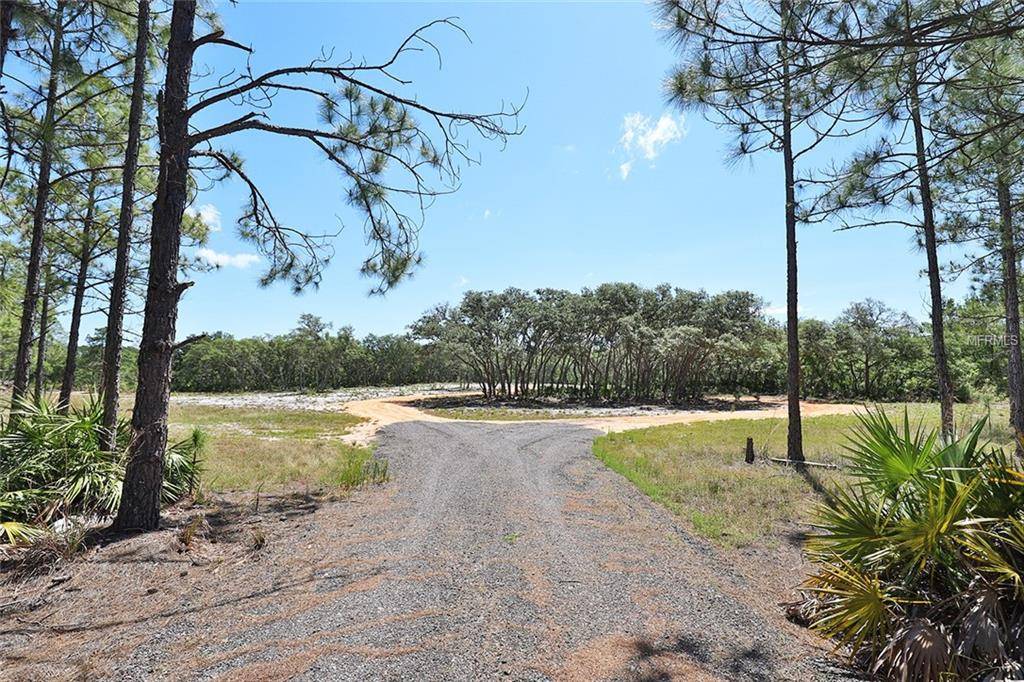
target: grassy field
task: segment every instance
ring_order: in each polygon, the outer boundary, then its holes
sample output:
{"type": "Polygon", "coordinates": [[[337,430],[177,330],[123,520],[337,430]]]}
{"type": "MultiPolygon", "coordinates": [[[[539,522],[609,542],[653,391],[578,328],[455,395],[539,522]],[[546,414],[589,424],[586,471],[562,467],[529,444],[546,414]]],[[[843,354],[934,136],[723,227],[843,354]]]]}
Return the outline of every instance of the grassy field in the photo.
{"type": "MultiPolygon", "coordinates": [[[[794,522],[806,522],[814,505],[824,499],[822,491],[843,482],[843,473],[814,467],[805,476],[784,466],[764,463],[764,456],[785,457],[786,419],[745,420],[741,419],[674,425],[611,434],[598,438],[593,445],[595,455],[609,467],[626,477],[648,496],[678,514],[696,532],[723,545],[738,546],[756,542],[773,542],[778,532],[794,522]],[[759,463],[747,466],[742,458],[746,437],[753,437],[759,463]]],[[[809,417],[803,421],[805,457],[812,462],[842,463],[843,442],[858,422],[854,415],[809,417]]],[[[990,410],[978,405],[959,405],[957,411],[957,424],[963,426],[990,414],[986,438],[998,446],[1012,443],[1006,405],[994,405],[990,410]]],[[[938,426],[938,406],[934,404],[888,405],[883,408],[892,416],[902,418],[905,408],[913,424],[938,426]]]]}
{"type": "Polygon", "coordinates": [[[170,416],[170,439],[175,440],[187,437],[193,427],[199,427],[208,435],[208,443],[204,457],[203,486],[210,490],[272,489],[290,485],[310,487],[350,487],[366,480],[382,479],[386,474],[383,465],[375,460],[371,448],[351,446],[341,442],[338,438],[363,420],[347,413],[214,407],[193,405],[172,405],[170,416]]]}

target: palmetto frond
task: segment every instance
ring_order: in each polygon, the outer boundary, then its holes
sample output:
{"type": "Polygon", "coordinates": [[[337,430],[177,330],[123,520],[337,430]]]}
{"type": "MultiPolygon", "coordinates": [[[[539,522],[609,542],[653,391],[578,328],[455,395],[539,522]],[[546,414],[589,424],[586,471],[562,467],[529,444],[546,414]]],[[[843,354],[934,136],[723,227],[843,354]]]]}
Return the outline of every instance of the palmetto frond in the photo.
{"type": "Polygon", "coordinates": [[[837,489],[831,497],[830,503],[820,505],[817,511],[815,526],[820,531],[810,537],[807,544],[808,553],[819,559],[842,558],[846,560],[862,560],[867,563],[878,560],[880,553],[886,552],[891,544],[894,516],[898,508],[888,500],[856,486],[849,490],[837,489]]]}
{"type": "Polygon", "coordinates": [[[813,621],[813,626],[822,633],[839,641],[840,646],[850,646],[854,651],[887,632],[895,616],[894,610],[898,604],[897,600],[889,593],[877,574],[870,574],[837,556],[832,561],[823,565],[822,570],[806,583],[808,589],[818,595],[823,605],[813,621]]]}
{"type": "Polygon", "coordinates": [[[816,525],[820,532],[809,539],[806,552],[819,568],[806,584],[813,609],[811,624],[857,654],[868,654],[877,673],[901,680],[998,679],[1024,667],[1024,476],[1015,457],[981,443],[982,419],[957,441],[942,443],[935,432],[911,427],[905,412],[899,426],[879,409],[862,416],[859,430],[851,435],[848,460],[854,479],[848,490],[837,490],[818,511],[816,525]]]}
{"type": "Polygon", "coordinates": [[[952,643],[944,627],[922,618],[907,621],[893,632],[877,661],[875,671],[886,671],[890,678],[904,680],[939,680],[952,671],[953,659],[952,643]]]}
{"type": "MultiPolygon", "coordinates": [[[[60,414],[50,403],[26,404],[18,408],[20,418],[0,435],[0,543],[15,543],[34,538],[46,529],[44,525],[70,515],[106,517],[114,513],[119,506],[130,427],[123,423],[118,430],[123,439],[112,453],[100,446],[102,405],[94,401],[73,409],[67,414],[60,414]]],[[[205,442],[202,432],[196,431],[190,438],[169,447],[165,457],[165,472],[162,498],[165,503],[176,501],[195,490],[201,468],[200,454],[205,442]]]]}
{"type": "Polygon", "coordinates": [[[898,428],[880,409],[870,409],[864,413],[857,415],[861,426],[850,435],[847,447],[847,463],[852,473],[860,479],[863,484],[878,492],[894,496],[903,485],[917,478],[925,471],[933,467],[939,452],[938,434],[934,431],[925,432],[921,425],[912,430],[907,412],[903,416],[902,428],[898,428]]]}

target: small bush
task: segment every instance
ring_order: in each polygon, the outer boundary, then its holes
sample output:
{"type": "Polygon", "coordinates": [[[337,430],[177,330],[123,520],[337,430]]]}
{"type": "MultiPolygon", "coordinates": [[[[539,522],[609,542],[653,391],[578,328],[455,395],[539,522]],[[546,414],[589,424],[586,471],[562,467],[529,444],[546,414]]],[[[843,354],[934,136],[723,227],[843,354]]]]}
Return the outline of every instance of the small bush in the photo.
{"type": "Polygon", "coordinates": [[[848,446],[847,464],[855,480],[848,490],[835,490],[833,502],[818,511],[819,532],[808,541],[807,552],[818,568],[807,584],[811,625],[850,648],[855,659],[876,674],[899,680],[969,679],[996,680],[1024,677],[1024,472],[1013,456],[979,443],[986,419],[978,422],[960,440],[944,444],[935,432],[912,427],[906,415],[899,426],[879,410],[862,416],[848,446]]]}
{"type": "MultiPolygon", "coordinates": [[[[118,426],[119,441],[113,452],[106,452],[100,446],[102,406],[94,401],[61,415],[52,404],[26,405],[20,408],[18,420],[4,426],[0,435],[0,543],[22,542],[43,536],[48,525],[58,520],[73,517],[108,517],[115,513],[119,504],[131,429],[126,422],[118,426]]],[[[201,471],[201,454],[205,441],[203,434],[197,430],[187,439],[168,448],[165,458],[165,473],[162,495],[164,503],[172,503],[195,491],[201,471]]]]}

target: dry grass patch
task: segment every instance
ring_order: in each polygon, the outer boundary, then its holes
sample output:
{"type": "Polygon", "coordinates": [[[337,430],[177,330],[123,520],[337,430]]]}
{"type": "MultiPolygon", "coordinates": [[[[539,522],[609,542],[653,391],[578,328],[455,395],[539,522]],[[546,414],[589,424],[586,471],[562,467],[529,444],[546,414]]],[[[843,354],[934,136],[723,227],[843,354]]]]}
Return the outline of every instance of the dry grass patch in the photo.
{"type": "Polygon", "coordinates": [[[198,405],[172,405],[170,417],[170,430],[172,439],[198,426],[208,434],[209,440],[204,459],[203,484],[209,490],[271,489],[291,484],[310,486],[351,487],[365,481],[377,482],[386,478],[386,465],[373,458],[372,448],[348,445],[338,439],[363,419],[347,413],[239,408],[198,405]]]}
{"type": "MultiPolygon", "coordinates": [[[[806,521],[813,506],[824,498],[821,490],[846,481],[843,472],[814,468],[805,475],[782,466],[763,463],[765,457],[786,457],[786,419],[735,419],[670,425],[606,435],[594,441],[594,454],[610,468],[627,478],[649,497],[681,516],[695,532],[730,547],[771,540],[784,526],[806,521]],[[744,445],[747,437],[753,437],[759,462],[753,466],[744,463],[744,445]]],[[[804,447],[807,460],[837,464],[842,462],[843,444],[858,419],[853,415],[831,415],[804,419],[804,447]]],[[[997,445],[1013,442],[1007,424],[1008,412],[1004,403],[991,406],[960,405],[957,411],[957,424],[970,424],[980,417],[991,415],[985,437],[997,445]]],[[[905,408],[913,422],[938,425],[938,404],[885,405],[886,412],[901,417],[905,408]]]]}

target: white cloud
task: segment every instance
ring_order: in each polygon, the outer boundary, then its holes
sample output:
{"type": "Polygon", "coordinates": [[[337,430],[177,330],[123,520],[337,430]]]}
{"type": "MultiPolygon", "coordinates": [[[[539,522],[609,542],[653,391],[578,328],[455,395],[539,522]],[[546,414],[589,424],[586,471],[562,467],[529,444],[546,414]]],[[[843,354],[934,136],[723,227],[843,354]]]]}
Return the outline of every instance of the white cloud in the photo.
{"type": "Polygon", "coordinates": [[[565,144],[563,145],[559,145],[556,149],[565,153],[573,153],[577,150],[575,144],[565,144]]]}
{"type": "Polygon", "coordinates": [[[677,117],[665,112],[655,121],[649,116],[636,112],[624,115],[619,146],[628,158],[619,168],[621,179],[626,180],[631,171],[634,163],[640,157],[652,163],[667,145],[678,142],[686,136],[685,119],[682,115],[677,117]]]}
{"type": "Polygon", "coordinates": [[[208,248],[204,247],[197,250],[197,257],[208,264],[218,267],[232,267],[244,269],[260,261],[259,255],[244,253],[234,254],[220,253],[208,248]]]}
{"type": "Polygon", "coordinates": [[[186,208],[186,213],[193,217],[198,217],[208,228],[212,232],[218,232],[222,230],[221,214],[218,208],[212,204],[203,204],[197,208],[190,206],[186,208]]]}
{"type": "Polygon", "coordinates": [[[483,219],[486,220],[490,218],[491,216],[491,211],[489,208],[484,210],[483,215],[483,219]]]}
{"type": "Polygon", "coordinates": [[[652,123],[652,118],[639,113],[633,113],[625,115],[623,123],[623,132],[620,143],[625,150],[632,154],[639,151],[647,161],[655,159],[666,145],[681,140],[686,134],[683,117],[676,118],[669,114],[662,114],[656,123],[652,123]]]}
{"type": "Polygon", "coordinates": [[[463,289],[469,284],[470,280],[466,277],[464,275],[460,275],[456,281],[453,285],[453,288],[458,289],[463,289]]]}

